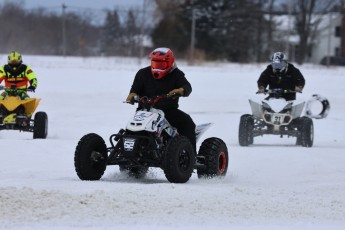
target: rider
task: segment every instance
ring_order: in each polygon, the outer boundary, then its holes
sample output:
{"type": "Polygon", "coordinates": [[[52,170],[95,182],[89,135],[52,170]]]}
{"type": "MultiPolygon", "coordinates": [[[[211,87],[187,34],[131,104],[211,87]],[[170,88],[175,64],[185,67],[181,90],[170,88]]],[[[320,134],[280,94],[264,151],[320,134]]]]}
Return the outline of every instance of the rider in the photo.
{"type": "Polygon", "coordinates": [[[151,60],[151,65],[141,69],[137,72],[128,96],[126,100],[129,104],[136,95],[151,97],[164,94],[167,94],[169,98],[158,102],[155,108],[163,110],[166,118],[170,124],[176,128],[180,134],[187,137],[196,151],[196,147],[195,124],[190,116],[184,112],[178,109],[179,105],[179,99],[176,95],[185,97],[189,96],[192,90],[191,85],[185,77],[185,75],[176,65],[173,52],[168,48],[157,48],[150,53],[149,57],[151,60]]]}
{"type": "Polygon", "coordinates": [[[302,93],[302,91],[305,85],[305,80],[299,69],[292,64],[288,62],[284,53],[280,52],[274,52],[271,58],[271,64],[267,66],[267,67],[261,74],[257,82],[258,88],[258,93],[266,93],[266,87],[269,86],[269,89],[280,89],[285,90],[292,91],[294,92],[287,92],[282,94],[282,97],[288,100],[296,100],[296,92],[302,93]]]}
{"type": "MultiPolygon", "coordinates": [[[[17,89],[17,94],[22,100],[30,98],[26,92],[26,88],[32,91],[35,91],[37,84],[37,80],[35,74],[29,66],[22,63],[22,57],[20,53],[15,51],[11,51],[8,56],[8,63],[0,68],[0,85],[3,80],[5,81],[5,87],[17,89]],[[27,88],[29,82],[30,86],[27,88]]],[[[4,99],[8,96],[8,92],[5,90],[0,96],[0,100],[4,99]]]]}

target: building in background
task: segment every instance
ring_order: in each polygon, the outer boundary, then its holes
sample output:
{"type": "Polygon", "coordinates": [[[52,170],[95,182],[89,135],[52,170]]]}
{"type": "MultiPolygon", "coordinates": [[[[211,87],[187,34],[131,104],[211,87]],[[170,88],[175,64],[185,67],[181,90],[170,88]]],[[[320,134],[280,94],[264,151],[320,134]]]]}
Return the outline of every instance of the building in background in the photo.
{"type": "MultiPolygon", "coordinates": [[[[316,29],[312,36],[309,39],[309,46],[308,53],[304,62],[308,63],[328,65],[345,65],[345,17],[340,12],[332,12],[322,16],[315,16],[315,21],[318,20],[317,26],[313,27],[316,29]]],[[[289,15],[283,15],[279,16],[275,16],[274,21],[278,26],[273,35],[273,39],[276,43],[280,42],[279,50],[286,52],[290,61],[294,62],[298,53],[300,39],[295,30],[295,24],[293,16],[289,15]]]]}
{"type": "Polygon", "coordinates": [[[311,42],[311,48],[310,55],[307,61],[314,63],[320,63],[326,65],[345,65],[345,45],[344,41],[345,37],[344,23],[345,21],[343,15],[339,13],[329,13],[323,17],[316,34],[315,38],[311,42]]]}

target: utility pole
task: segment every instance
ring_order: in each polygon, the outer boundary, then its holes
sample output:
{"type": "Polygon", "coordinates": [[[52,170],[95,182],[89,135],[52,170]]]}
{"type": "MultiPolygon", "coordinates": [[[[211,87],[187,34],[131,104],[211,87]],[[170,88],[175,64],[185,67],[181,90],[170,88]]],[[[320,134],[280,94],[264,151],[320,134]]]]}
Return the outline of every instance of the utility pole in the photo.
{"type": "Polygon", "coordinates": [[[292,9],[292,1],[290,1],[288,5],[288,29],[286,39],[286,44],[285,51],[288,55],[288,56],[291,61],[294,60],[293,54],[290,51],[290,41],[291,29],[291,25],[292,9]]]}
{"type": "Polygon", "coordinates": [[[65,9],[68,7],[64,4],[62,4],[62,53],[65,58],[66,54],[66,24],[65,13],[65,9]]]}
{"type": "Polygon", "coordinates": [[[192,21],[191,32],[191,36],[190,53],[190,64],[194,64],[194,56],[195,40],[195,26],[196,22],[195,24],[196,18],[196,11],[193,7],[192,12],[192,21]]]}
{"type": "Polygon", "coordinates": [[[329,11],[329,21],[328,32],[328,36],[327,53],[327,67],[330,67],[331,62],[330,64],[331,48],[332,32],[333,24],[332,13],[333,12],[329,11]]]}

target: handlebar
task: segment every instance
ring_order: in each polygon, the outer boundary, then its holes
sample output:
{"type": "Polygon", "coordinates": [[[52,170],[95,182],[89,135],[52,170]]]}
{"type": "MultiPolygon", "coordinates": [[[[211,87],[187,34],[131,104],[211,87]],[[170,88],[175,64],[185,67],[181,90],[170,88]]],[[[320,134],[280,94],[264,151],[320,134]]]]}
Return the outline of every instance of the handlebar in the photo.
{"type": "Polygon", "coordinates": [[[146,96],[141,96],[143,97],[137,96],[139,95],[132,97],[134,98],[130,101],[124,101],[124,103],[126,103],[133,104],[138,103],[155,104],[156,103],[160,100],[163,99],[168,98],[168,94],[165,94],[156,96],[150,98],[146,96]]]}
{"type": "Polygon", "coordinates": [[[178,94],[168,95],[170,94],[161,94],[163,95],[159,95],[151,97],[143,96],[141,97],[137,95],[130,101],[125,101],[122,103],[127,103],[132,104],[139,103],[148,104],[146,105],[154,104],[158,103],[160,100],[170,98],[174,98],[182,96],[178,94]]]}
{"type": "Polygon", "coordinates": [[[14,93],[19,91],[34,92],[35,92],[34,90],[26,88],[18,88],[8,87],[0,85],[0,90],[4,90],[8,92],[12,92],[14,93]]]}
{"type": "Polygon", "coordinates": [[[164,100],[170,98],[174,99],[174,98],[182,96],[178,94],[172,94],[174,95],[168,94],[164,94],[162,95],[155,96],[151,97],[143,96],[142,97],[136,96],[130,101],[124,101],[124,103],[128,103],[133,105],[138,102],[140,110],[141,109],[144,109],[148,111],[152,108],[155,108],[156,104],[161,100],[164,100]]]}
{"type": "Polygon", "coordinates": [[[265,89],[264,92],[259,92],[258,90],[257,94],[279,94],[277,95],[288,93],[302,93],[302,92],[294,90],[286,89],[276,88],[278,89],[265,89]]]}

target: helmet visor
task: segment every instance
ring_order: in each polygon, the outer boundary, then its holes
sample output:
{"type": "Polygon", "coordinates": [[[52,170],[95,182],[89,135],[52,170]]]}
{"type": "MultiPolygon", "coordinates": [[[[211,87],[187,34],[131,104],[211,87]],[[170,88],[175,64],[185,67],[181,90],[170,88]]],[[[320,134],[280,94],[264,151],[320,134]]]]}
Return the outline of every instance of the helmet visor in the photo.
{"type": "Polygon", "coordinates": [[[287,64],[286,61],[275,61],[277,62],[273,62],[272,65],[273,70],[278,71],[280,71],[284,70],[287,64]]]}
{"type": "Polygon", "coordinates": [[[9,60],[8,63],[9,65],[14,66],[19,66],[21,62],[18,60],[9,60]]]}
{"type": "Polygon", "coordinates": [[[166,61],[158,61],[152,60],[151,62],[151,66],[153,69],[157,69],[164,70],[168,68],[169,67],[169,63],[166,61]]]}
{"type": "Polygon", "coordinates": [[[163,55],[167,54],[170,49],[166,48],[158,48],[156,49],[151,53],[155,55],[158,53],[161,55],[163,55]]]}

